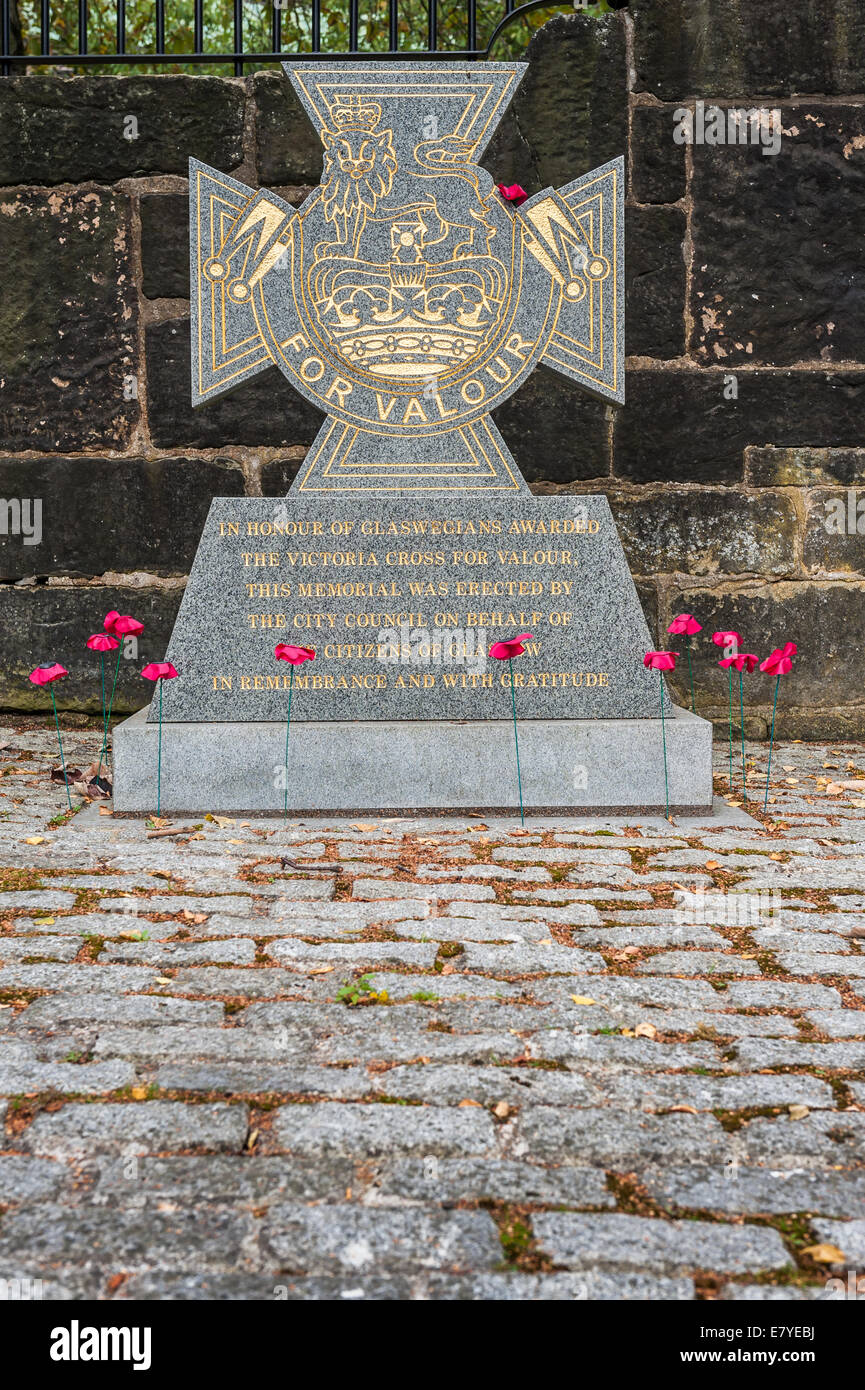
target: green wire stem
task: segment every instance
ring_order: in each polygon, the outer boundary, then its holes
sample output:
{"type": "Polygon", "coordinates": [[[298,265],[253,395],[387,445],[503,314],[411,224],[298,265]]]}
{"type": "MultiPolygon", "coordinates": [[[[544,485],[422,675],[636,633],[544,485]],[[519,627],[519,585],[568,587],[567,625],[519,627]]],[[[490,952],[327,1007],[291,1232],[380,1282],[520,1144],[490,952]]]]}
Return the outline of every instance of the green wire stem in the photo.
{"type": "Polygon", "coordinates": [[[776,710],[780,676],[777,676],[774,694],[773,707],[770,736],[770,744],[767,773],[764,802],[764,813],[766,812],[768,799],[774,732],[776,710]]]}
{"type": "Polygon", "coordinates": [[[517,769],[521,824],[524,824],[524,815],[521,782],[521,778],[519,754],[517,730],[517,723],[514,686],[513,679],[512,658],[509,657],[510,679],[512,699],[512,705],[517,769]]]}
{"type": "Polygon", "coordinates": [[[743,672],[739,671],[740,698],[740,715],[742,758],[743,788],[743,803],[747,804],[746,770],[745,765],[745,739],[744,720],[743,697],[743,672]]]}
{"type": "Polygon", "coordinates": [[[49,685],[49,692],[51,696],[55,723],[66,790],[69,809],[72,810],[72,805],[63,749],[55,697],[54,696],[53,688],[49,685]]]}
{"type": "Polygon", "coordinates": [[[691,653],[691,638],[690,634],[686,634],[686,651],[689,669],[691,697],[691,709],[695,714],[695,703],[694,684],[691,653]]]}
{"type": "Polygon", "coordinates": [[[668,773],[666,747],[665,722],[664,709],[663,686],[663,677],[659,668],[659,688],[664,762],[665,788],[665,799],[666,817],[669,821],[670,814],[669,801],[668,773]]]}
{"type": "Polygon", "coordinates": [[[158,773],[157,796],[157,818],[161,813],[161,754],[162,732],[162,693],[163,681],[161,677],[158,682],[159,690],[159,723],[158,746],[158,773]]]}
{"type": "Polygon", "coordinates": [[[728,667],[729,707],[729,781],[730,793],[733,794],[733,693],[732,667],[728,667]]]}
{"type": "Polygon", "coordinates": [[[105,689],[105,671],[104,652],[100,651],[101,679],[102,710],[103,724],[103,740],[96,777],[98,782],[101,771],[103,753],[105,748],[106,732],[106,712],[105,689]]]}
{"type": "Polygon", "coordinates": [[[293,686],[293,663],[290,668],[288,708],[286,730],[285,755],[285,774],[284,797],[284,820],[287,820],[288,782],[288,755],[291,709],[293,686]]]}
{"type": "Polygon", "coordinates": [[[107,713],[105,717],[105,723],[103,741],[99,763],[100,768],[105,757],[107,748],[108,729],[116,688],[122,651],[122,640],[118,645],[118,654],[111,694],[107,713]]]}

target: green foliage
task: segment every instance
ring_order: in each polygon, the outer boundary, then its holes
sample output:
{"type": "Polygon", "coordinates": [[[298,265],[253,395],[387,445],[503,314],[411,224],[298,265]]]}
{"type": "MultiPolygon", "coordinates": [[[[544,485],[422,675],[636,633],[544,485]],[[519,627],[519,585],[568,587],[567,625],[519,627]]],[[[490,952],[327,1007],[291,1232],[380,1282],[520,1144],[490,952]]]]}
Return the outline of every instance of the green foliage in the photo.
{"type": "MultiPolygon", "coordinates": [[[[130,74],[156,71],[232,75],[233,63],[162,63],[156,70],[150,63],[120,64],[109,61],[116,50],[116,0],[89,0],[87,53],[106,55],[108,61],[95,67],[73,63],[79,47],[79,9],[77,0],[51,0],[50,52],[70,55],[69,67],[74,73],[130,74]]],[[[274,0],[243,0],[242,40],[236,46],[232,0],[203,0],[204,50],[216,54],[232,52],[238,46],[248,53],[273,51],[274,0]]],[[[555,13],[578,11],[594,18],[609,11],[606,0],[587,5],[551,4],[514,19],[497,39],[490,57],[501,60],[521,56],[535,31],[555,13]]],[[[309,0],[278,0],[282,52],[289,55],[312,51],[312,6],[309,0]]],[[[155,54],[156,25],[154,0],[126,0],[126,53],[155,54]]],[[[165,0],[165,53],[172,54],[191,53],[194,46],[194,0],[165,0]]],[[[467,7],[463,0],[438,0],[436,48],[444,53],[468,48],[467,7]]],[[[358,47],[371,55],[389,50],[389,0],[367,0],[359,18],[358,47]]],[[[429,42],[427,0],[399,0],[398,49],[405,52],[426,50],[429,42]]],[[[321,50],[338,54],[349,49],[349,4],[345,1],[321,8],[321,50]]],[[[16,0],[24,52],[37,54],[41,51],[40,0],[16,0]]],[[[476,0],[477,47],[485,48],[506,12],[504,0],[476,0]]],[[[253,61],[244,64],[244,74],[271,65],[253,61]]],[[[52,69],[47,65],[30,70],[46,72],[52,69]]]]}
{"type": "Polygon", "coordinates": [[[361,1003],[367,1004],[382,1003],[388,1003],[388,995],[386,991],[375,992],[371,976],[365,974],[354,981],[347,981],[343,983],[336,993],[335,999],[349,1006],[354,1006],[361,1003]]]}

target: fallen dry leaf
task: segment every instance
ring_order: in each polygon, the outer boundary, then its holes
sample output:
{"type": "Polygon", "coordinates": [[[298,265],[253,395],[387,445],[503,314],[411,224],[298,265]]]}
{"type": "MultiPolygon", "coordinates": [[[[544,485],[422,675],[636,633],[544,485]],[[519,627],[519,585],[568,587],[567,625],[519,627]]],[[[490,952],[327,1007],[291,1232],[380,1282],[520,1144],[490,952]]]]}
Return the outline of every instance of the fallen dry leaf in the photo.
{"type": "Polygon", "coordinates": [[[508,1103],[501,1101],[494,1106],[493,1111],[494,1115],[501,1119],[507,1118],[511,1113],[512,1108],[508,1103]]]}
{"type": "Polygon", "coordinates": [[[99,806],[99,814],[106,816],[113,816],[113,809],[106,806],[99,806]]]}
{"type": "Polygon", "coordinates": [[[25,838],[24,843],[32,845],[37,845],[45,842],[45,837],[41,836],[33,836],[25,838]]]}
{"type": "Polygon", "coordinates": [[[314,965],[309,967],[307,973],[311,975],[321,975],[332,972],[335,968],[333,965],[314,965]]]}
{"type": "Polygon", "coordinates": [[[811,1257],[816,1263],[827,1264],[846,1263],[846,1256],[835,1245],[827,1243],[820,1243],[803,1249],[800,1253],[811,1257]]]}
{"type": "Polygon", "coordinates": [[[670,1107],[670,1112],[681,1113],[686,1113],[694,1115],[698,1115],[699,1113],[695,1107],[685,1104],[677,1104],[670,1107]]]}
{"type": "Polygon", "coordinates": [[[139,1086],[132,1088],[131,1093],[132,1098],[139,1101],[147,1099],[148,1088],[144,1086],[139,1086]]]}
{"type": "Polygon", "coordinates": [[[464,1098],[458,1104],[458,1108],[483,1108],[480,1102],[469,1098],[464,1098]]]}
{"type": "Polygon", "coordinates": [[[810,1112],[809,1107],[802,1104],[791,1104],[787,1107],[791,1119],[796,1120],[802,1119],[808,1116],[810,1112]]]}
{"type": "Polygon", "coordinates": [[[195,924],[203,924],[207,919],[207,914],[203,913],[194,913],[187,909],[183,909],[178,915],[183,920],[195,924]]]}
{"type": "Polygon", "coordinates": [[[155,982],[156,983],[162,985],[167,985],[172,983],[171,979],[167,977],[158,977],[155,982]]]}
{"type": "Polygon", "coordinates": [[[655,1026],[647,1022],[643,1022],[638,1025],[634,1031],[634,1035],[638,1037],[646,1037],[653,1040],[657,1035],[657,1030],[655,1026]]]}
{"type": "Polygon", "coordinates": [[[95,776],[84,783],[82,789],[85,795],[92,800],[103,798],[111,798],[113,791],[113,787],[111,781],[102,776],[98,777],[95,776]]]}
{"type": "Polygon", "coordinates": [[[570,997],[575,1004],[580,1005],[594,1005],[596,1002],[593,997],[573,994],[570,997]]]}
{"type": "MultiPolygon", "coordinates": [[[[74,782],[82,779],[83,775],[82,770],[77,768],[67,768],[65,774],[62,768],[52,768],[50,775],[51,782],[65,785],[66,781],[74,782]]],[[[29,785],[38,785],[38,783],[33,783],[29,785]]]]}
{"type": "Polygon", "coordinates": [[[379,828],[377,823],[367,823],[359,822],[357,823],[351,823],[350,828],[360,831],[371,831],[379,828]]]}
{"type": "Polygon", "coordinates": [[[708,870],[712,871],[721,868],[721,866],[719,862],[715,860],[710,860],[706,862],[705,867],[708,870]]]}
{"type": "Polygon", "coordinates": [[[251,1131],[248,1137],[246,1146],[248,1150],[252,1150],[254,1147],[259,1137],[259,1130],[257,1129],[251,1131]]]}
{"type": "Polygon", "coordinates": [[[52,916],[45,916],[43,917],[35,917],[34,920],[35,924],[41,926],[47,926],[55,924],[55,918],[52,916]]]}

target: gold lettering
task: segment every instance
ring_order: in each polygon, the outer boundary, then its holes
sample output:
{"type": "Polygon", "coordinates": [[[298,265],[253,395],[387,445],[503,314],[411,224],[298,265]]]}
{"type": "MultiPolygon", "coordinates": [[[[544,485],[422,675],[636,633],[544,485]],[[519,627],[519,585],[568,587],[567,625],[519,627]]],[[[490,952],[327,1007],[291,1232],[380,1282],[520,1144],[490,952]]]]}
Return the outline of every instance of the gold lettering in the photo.
{"type": "Polygon", "coordinates": [[[417,418],[427,423],[428,418],[423,409],[418,398],[410,398],[407,405],[403,418],[403,423],[407,423],[410,419],[417,418]]]}

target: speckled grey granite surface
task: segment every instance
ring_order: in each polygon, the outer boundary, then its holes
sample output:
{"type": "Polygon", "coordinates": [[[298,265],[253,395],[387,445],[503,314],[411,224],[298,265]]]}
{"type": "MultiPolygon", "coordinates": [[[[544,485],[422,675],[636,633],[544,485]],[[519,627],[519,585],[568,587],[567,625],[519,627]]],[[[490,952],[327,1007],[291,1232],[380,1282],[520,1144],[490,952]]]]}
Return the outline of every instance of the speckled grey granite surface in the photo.
{"type": "Polygon", "coordinates": [[[513,661],[519,719],[629,718],[659,715],[659,677],[641,664],[651,640],[605,498],[590,497],[424,500],[409,498],[332,503],[293,496],[289,500],[214,499],[167,654],[181,675],[164,686],[163,717],[169,721],[285,720],[289,669],[272,655],[278,642],[315,647],[316,658],[295,670],[292,720],[502,719],[512,715],[507,663],[488,658],[489,644],[527,632],[534,635],[530,650],[513,661]]]}
{"type": "MultiPolygon", "coordinates": [[[[499,718],[474,721],[370,721],[292,722],[286,763],[285,722],[170,724],[162,729],[161,809],[166,813],[283,811],[287,783],[289,812],[325,811],[375,814],[451,808],[519,812],[513,722],[499,718]]],[[[594,812],[665,811],[664,747],[660,720],[532,720],[518,722],[523,804],[527,809],[594,812]]],[[[711,723],[678,708],[665,722],[670,806],[682,814],[707,812],[712,804],[711,723]]],[[[155,807],[159,730],[140,712],[114,730],[114,805],[118,811],[151,811],[155,807]]]]}
{"type": "Polygon", "coordinates": [[[479,160],[526,71],[524,63],[284,63],[285,73],[323,145],[322,182],[297,209],[269,190],[254,190],[197,160],[190,160],[190,242],[192,387],[194,404],[204,405],[274,363],[294,387],[328,417],[293,486],[293,492],[334,497],[373,491],[527,493],[527,488],[489,414],[542,362],[604,400],[624,400],[624,160],[618,157],[557,189],[544,188],[520,204],[504,198],[479,160]]]}

